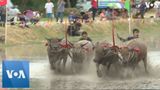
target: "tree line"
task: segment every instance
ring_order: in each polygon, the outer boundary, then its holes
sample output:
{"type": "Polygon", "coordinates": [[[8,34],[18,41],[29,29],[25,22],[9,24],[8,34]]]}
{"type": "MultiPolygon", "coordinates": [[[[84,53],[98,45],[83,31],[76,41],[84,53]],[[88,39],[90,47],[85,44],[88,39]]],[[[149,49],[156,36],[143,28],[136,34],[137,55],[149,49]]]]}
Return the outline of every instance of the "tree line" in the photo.
{"type": "MultiPolygon", "coordinates": [[[[18,8],[22,11],[29,9],[41,11],[39,12],[42,12],[44,11],[45,2],[46,4],[47,0],[10,0],[12,1],[14,5],[18,5],[18,8]]],[[[77,0],[64,0],[66,3],[66,7],[70,7],[69,8],[71,7],[72,8],[76,6],[77,0]]],[[[54,4],[56,8],[57,4],[56,6],[58,0],[51,0],[54,4]]]]}

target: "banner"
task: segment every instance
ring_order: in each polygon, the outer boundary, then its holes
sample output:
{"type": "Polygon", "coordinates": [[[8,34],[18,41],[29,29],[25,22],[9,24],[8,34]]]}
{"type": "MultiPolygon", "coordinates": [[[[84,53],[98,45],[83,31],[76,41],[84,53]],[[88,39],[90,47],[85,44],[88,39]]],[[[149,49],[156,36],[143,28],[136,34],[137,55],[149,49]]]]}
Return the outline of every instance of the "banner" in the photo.
{"type": "Polygon", "coordinates": [[[0,6],[5,6],[7,4],[7,0],[0,0],[0,6]]]}
{"type": "Polygon", "coordinates": [[[115,8],[124,8],[124,5],[121,0],[98,0],[98,8],[108,8],[106,7],[115,8]]]}

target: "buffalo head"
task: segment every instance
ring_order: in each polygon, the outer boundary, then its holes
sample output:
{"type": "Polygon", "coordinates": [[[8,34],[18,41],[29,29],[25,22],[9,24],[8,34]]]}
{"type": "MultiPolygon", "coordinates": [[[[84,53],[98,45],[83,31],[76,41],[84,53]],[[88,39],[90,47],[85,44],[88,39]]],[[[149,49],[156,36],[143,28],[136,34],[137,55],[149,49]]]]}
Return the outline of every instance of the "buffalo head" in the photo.
{"type": "Polygon", "coordinates": [[[54,52],[58,52],[62,50],[62,48],[60,44],[61,40],[62,39],[55,38],[51,38],[53,39],[47,39],[48,49],[49,47],[50,51],[54,52]]]}
{"type": "Polygon", "coordinates": [[[121,61],[122,57],[119,51],[119,48],[116,46],[112,46],[111,44],[107,43],[96,43],[95,48],[95,56],[94,61],[96,62],[100,62],[106,60],[110,60],[114,58],[115,60],[115,57],[118,61],[120,59],[121,61]]]}

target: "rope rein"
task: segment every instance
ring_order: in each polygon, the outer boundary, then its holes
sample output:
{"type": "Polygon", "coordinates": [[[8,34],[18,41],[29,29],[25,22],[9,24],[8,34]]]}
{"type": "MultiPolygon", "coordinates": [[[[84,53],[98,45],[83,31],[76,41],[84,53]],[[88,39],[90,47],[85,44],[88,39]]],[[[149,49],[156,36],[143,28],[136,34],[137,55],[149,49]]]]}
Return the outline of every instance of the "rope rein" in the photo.
{"type": "Polygon", "coordinates": [[[133,63],[137,61],[138,59],[138,53],[135,51],[130,51],[129,55],[128,60],[129,63],[133,63]]]}

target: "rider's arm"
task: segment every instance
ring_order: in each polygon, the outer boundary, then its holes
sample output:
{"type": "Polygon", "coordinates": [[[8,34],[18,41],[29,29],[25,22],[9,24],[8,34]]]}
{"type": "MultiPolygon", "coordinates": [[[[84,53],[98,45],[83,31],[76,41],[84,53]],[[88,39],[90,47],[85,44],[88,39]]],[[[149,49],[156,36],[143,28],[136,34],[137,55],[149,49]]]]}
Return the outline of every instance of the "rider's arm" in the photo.
{"type": "Polygon", "coordinates": [[[129,41],[133,39],[135,39],[135,37],[131,36],[127,38],[127,41],[129,41]]]}
{"type": "Polygon", "coordinates": [[[121,37],[117,34],[118,39],[123,42],[129,41],[128,40],[129,36],[127,39],[125,39],[121,37]]]}

